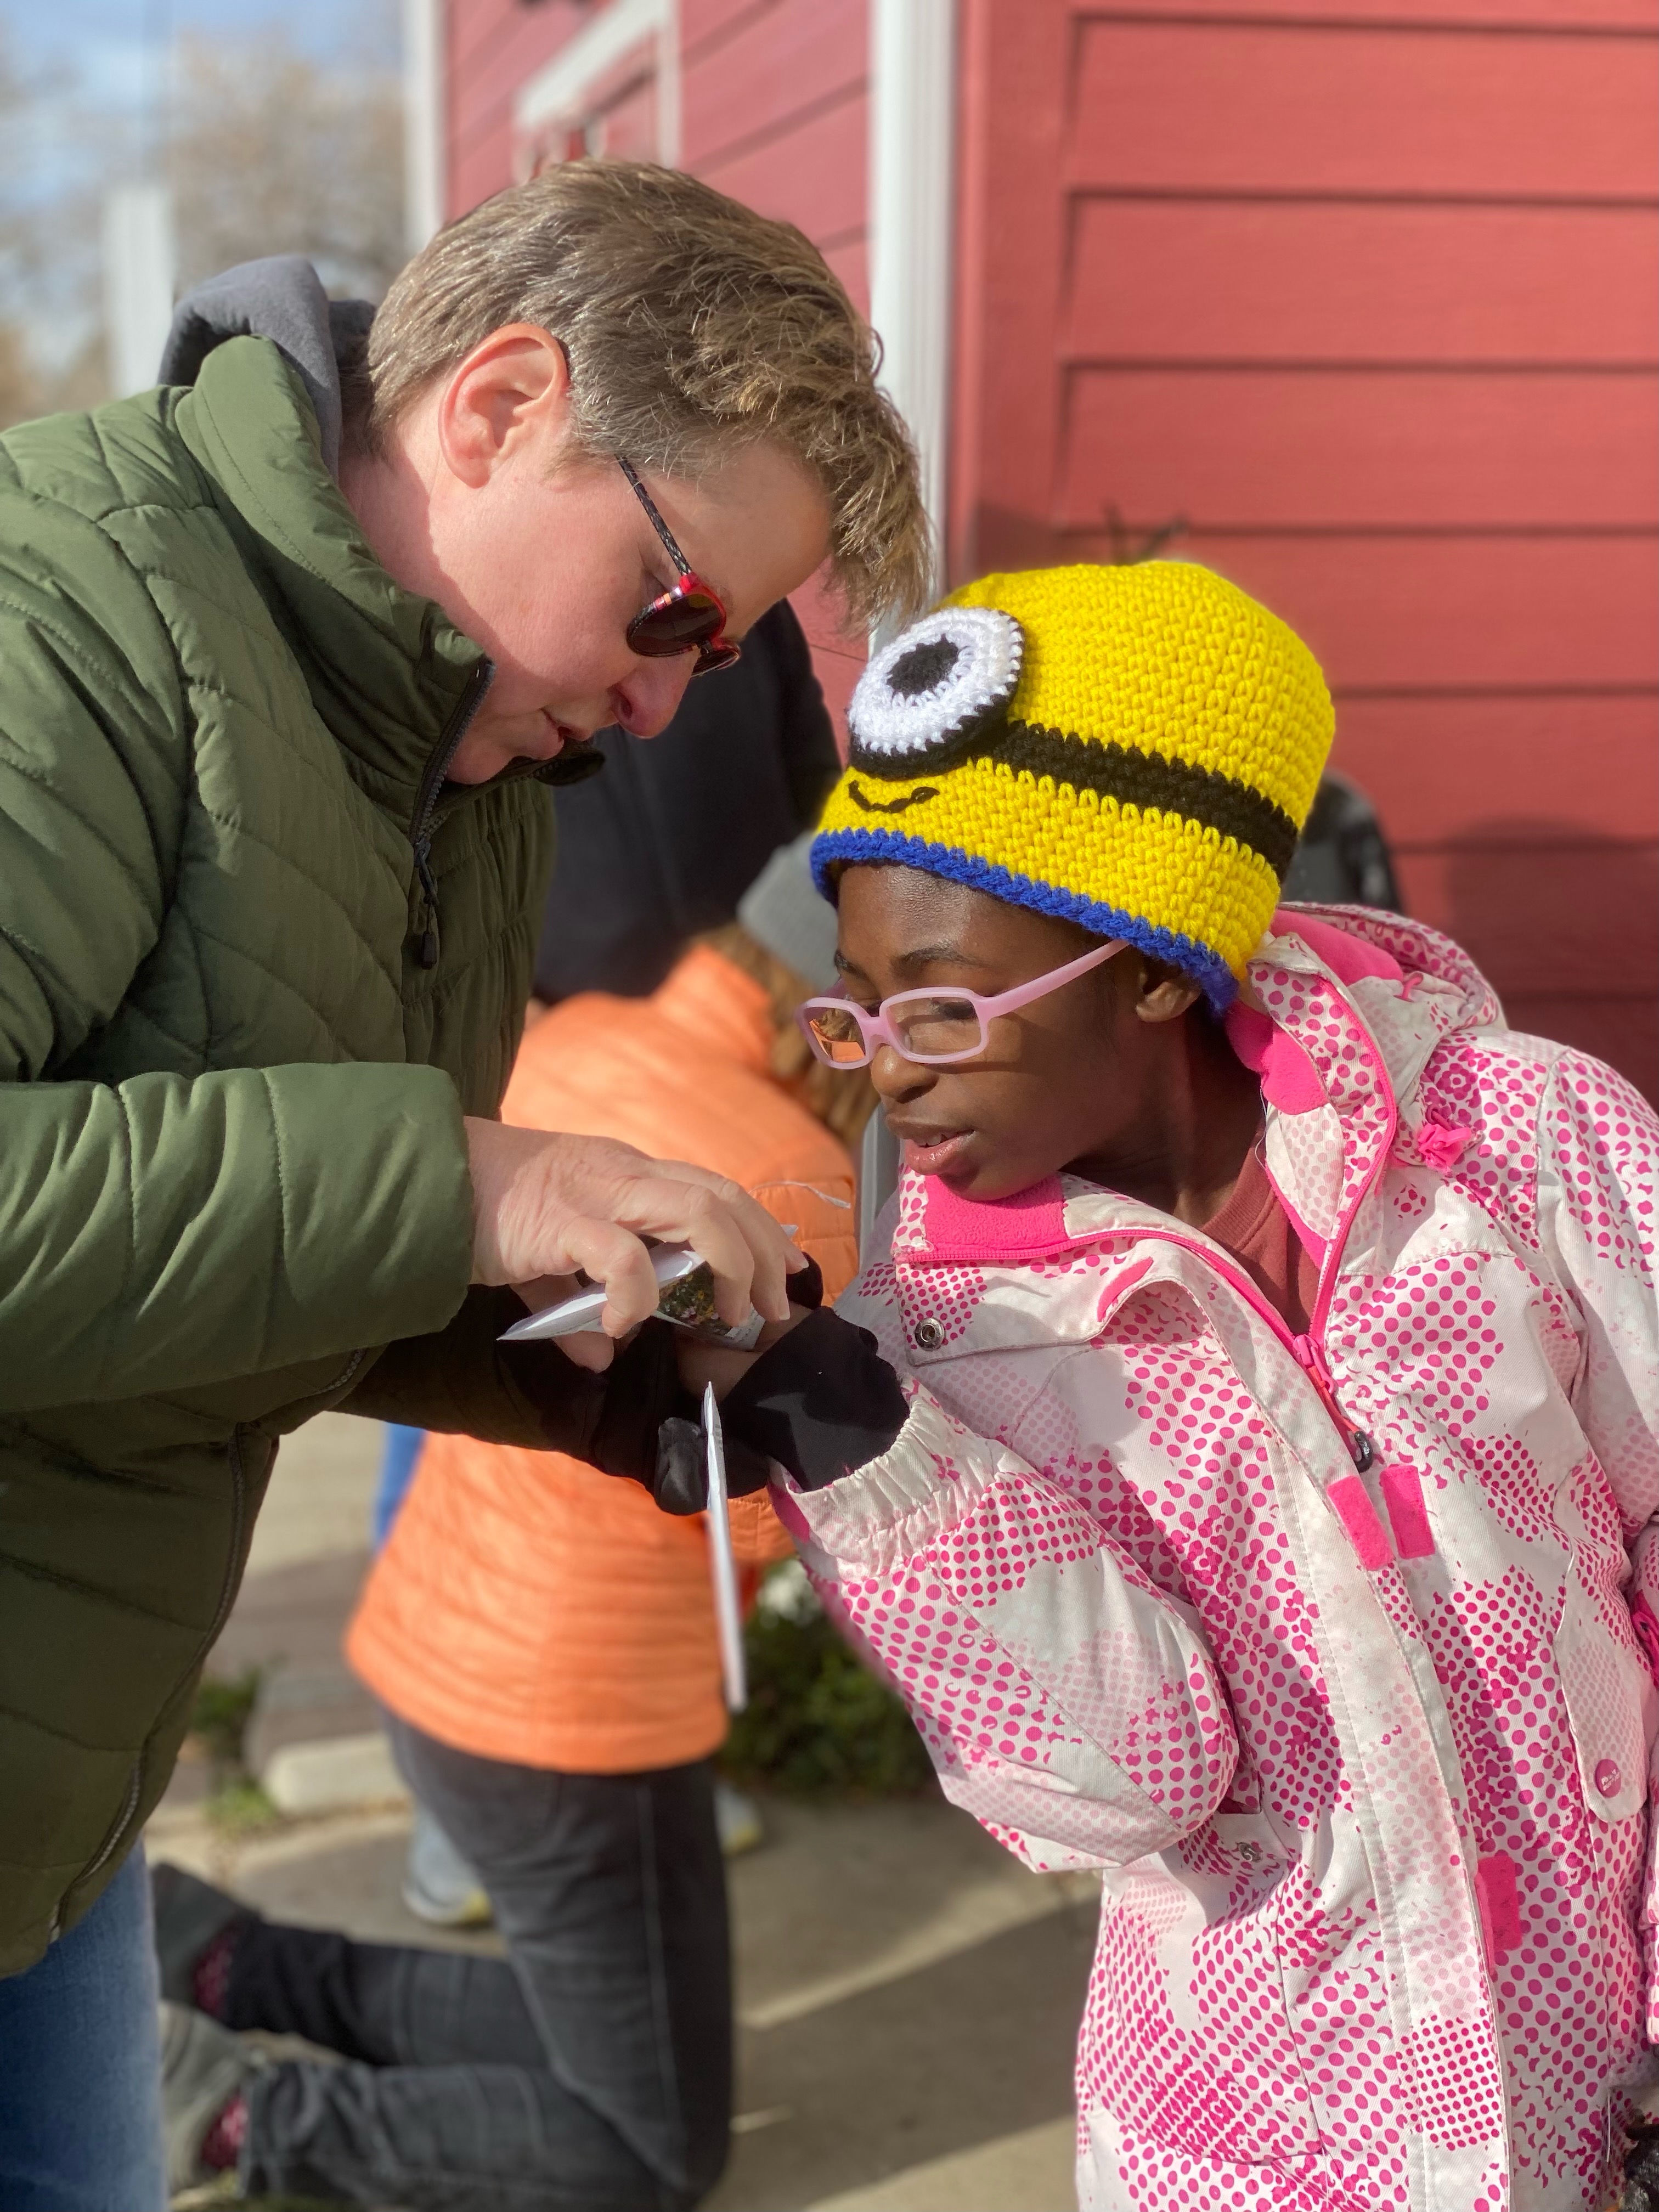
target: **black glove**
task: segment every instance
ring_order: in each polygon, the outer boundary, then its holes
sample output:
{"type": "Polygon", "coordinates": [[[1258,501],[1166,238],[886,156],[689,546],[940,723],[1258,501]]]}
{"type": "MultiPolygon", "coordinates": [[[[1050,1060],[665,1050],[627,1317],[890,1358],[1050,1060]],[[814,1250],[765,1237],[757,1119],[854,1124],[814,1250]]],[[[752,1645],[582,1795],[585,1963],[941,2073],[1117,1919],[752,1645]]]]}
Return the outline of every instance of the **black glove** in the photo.
{"type": "MultiPolygon", "coordinates": [[[[701,1425],[701,1407],[694,1407],[693,1413],[677,1413],[664,1419],[658,1431],[654,1471],[650,1486],[660,1509],[680,1516],[706,1510],[708,1501],[707,1437],[701,1425]]],[[[745,1497],[764,1487],[769,1475],[769,1460],[732,1432],[722,1413],[722,1431],[728,1497],[745,1497]]],[[[806,1268],[788,1278],[787,1291],[792,1304],[814,1313],[823,1307],[823,1279],[817,1263],[809,1260],[806,1268]]]]}
{"type": "Polygon", "coordinates": [[[720,1409],[726,1436],[785,1468],[804,1490],[819,1489],[883,1454],[892,1446],[908,1416],[908,1407],[896,1375],[878,1352],[874,1336],[822,1307],[813,1311],[757,1359],[726,1399],[720,1409]]]}
{"type": "MultiPolygon", "coordinates": [[[[652,1491],[659,1508],[672,1514],[687,1515],[705,1510],[708,1504],[707,1439],[698,1420],[676,1415],[664,1421],[659,1431],[652,1491]]],[[[728,1497],[748,1496],[765,1486],[770,1472],[769,1460],[726,1431],[722,1419],[723,1443],[728,1497]]]]}
{"type": "MultiPolygon", "coordinates": [[[[517,1383],[541,1413],[549,1445],[585,1459],[607,1474],[634,1480],[650,1491],[659,1509],[680,1516],[702,1510],[708,1505],[706,1442],[700,1426],[700,1404],[680,1380],[677,1355],[684,1334],[672,1323],[653,1317],[638,1329],[601,1376],[580,1370],[539,1342],[500,1347],[517,1383]]],[[[769,1477],[769,1455],[732,1431],[723,1417],[728,1495],[746,1496],[763,1487],[769,1477]]],[[[823,1281],[815,1261],[787,1279],[791,1303],[809,1309],[809,1318],[756,1364],[759,1370],[801,1333],[835,1318],[822,1310],[823,1281]]]]}
{"type": "Polygon", "coordinates": [[[1619,2212],[1659,2212],[1659,2122],[1646,2115],[1632,2118],[1626,2130],[1627,2147],[1623,2166],[1623,2187],[1619,2201],[1619,2212]]]}

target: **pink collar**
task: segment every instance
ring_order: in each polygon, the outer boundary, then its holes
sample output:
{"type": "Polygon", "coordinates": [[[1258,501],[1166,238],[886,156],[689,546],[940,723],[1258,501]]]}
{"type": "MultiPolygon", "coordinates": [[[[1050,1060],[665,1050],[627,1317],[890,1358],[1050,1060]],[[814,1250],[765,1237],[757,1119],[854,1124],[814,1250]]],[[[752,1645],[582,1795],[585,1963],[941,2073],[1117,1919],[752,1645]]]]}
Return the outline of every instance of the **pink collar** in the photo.
{"type": "Polygon", "coordinates": [[[976,1266],[1034,1258],[1077,1242],[1067,1231],[1060,1176],[1051,1176],[1020,1192],[995,1201],[975,1201],[960,1195],[939,1177],[918,1178],[922,1214],[918,1246],[907,1249],[905,1258],[976,1266]]]}

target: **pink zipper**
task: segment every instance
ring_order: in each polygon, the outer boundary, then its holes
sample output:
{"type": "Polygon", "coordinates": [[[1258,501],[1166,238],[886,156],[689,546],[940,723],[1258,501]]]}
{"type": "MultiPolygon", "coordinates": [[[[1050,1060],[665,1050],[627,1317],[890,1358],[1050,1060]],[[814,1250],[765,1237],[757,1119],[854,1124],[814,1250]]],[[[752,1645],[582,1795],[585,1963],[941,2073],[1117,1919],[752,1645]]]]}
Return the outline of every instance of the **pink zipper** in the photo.
{"type": "MultiPolygon", "coordinates": [[[[1349,1006],[1382,1097],[1388,1104],[1388,1125],[1370,1169],[1338,1224],[1327,1247],[1309,1333],[1323,1372],[1322,1352],[1319,1348],[1335,1285],[1338,1261],[1357,1212],[1387,1167],[1398,1132],[1398,1108],[1388,1072],[1364,1024],[1349,1006]]],[[[1324,1378],[1329,1388],[1328,1372],[1324,1378]]]]}
{"type": "MultiPolygon", "coordinates": [[[[1357,1469],[1363,1473],[1375,1462],[1376,1450],[1371,1435],[1348,1421],[1341,1410],[1321,1348],[1311,1334],[1294,1334],[1248,1276],[1221,1261],[1212,1249],[1163,1230],[1127,1226],[1120,1230],[1106,1230],[1087,1241],[1103,1242],[1117,1238],[1168,1242],[1190,1253],[1228,1283],[1255,1309],[1306,1373],[1323,1407],[1341,1436],[1357,1469]]],[[[1358,1199],[1327,1250],[1333,1265],[1340,1249],[1340,1242],[1359,1202],[1358,1199]]]]}
{"type": "MultiPolygon", "coordinates": [[[[1370,1434],[1348,1421],[1340,1406],[1322,1351],[1322,1335],[1335,1285],[1341,1253],[1357,1213],[1387,1165],[1398,1130],[1398,1109],[1387,1070],[1355,1010],[1344,998],[1342,1005],[1356,1027],[1388,1109],[1388,1127],[1371,1167],[1324,1247],[1314,1310],[1306,1334],[1294,1335],[1248,1276],[1218,1259],[1213,1250],[1166,1231],[1134,1226],[1091,1232],[1068,1241],[1073,1248],[1120,1239],[1168,1242],[1191,1253],[1238,1291],[1267,1324],[1307,1375],[1322,1405],[1342,1437],[1356,1468],[1363,1474],[1376,1462],[1376,1445],[1370,1434]]],[[[1006,1265],[1034,1255],[952,1251],[948,1264],[1006,1265]]],[[[1273,1182],[1274,1194],[1295,1221],[1295,1215],[1273,1182]]],[[[922,1257],[919,1264],[946,1264],[922,1257]]]]}

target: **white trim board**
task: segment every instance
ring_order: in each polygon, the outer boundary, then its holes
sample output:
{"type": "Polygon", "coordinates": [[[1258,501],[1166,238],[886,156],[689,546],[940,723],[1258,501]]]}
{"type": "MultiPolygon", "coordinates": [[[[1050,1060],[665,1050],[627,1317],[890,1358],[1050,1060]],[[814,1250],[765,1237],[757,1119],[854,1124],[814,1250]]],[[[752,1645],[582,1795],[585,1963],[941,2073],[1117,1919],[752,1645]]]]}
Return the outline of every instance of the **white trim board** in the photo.
{"type": "Polygon", "coordinates": [[[444,117],[445,0],[403,0],[404,122],[404,130],[406,245],[410,255],[419,252],[445,221],[446,181],[444,117]]]}
{"type": "Polygon", "coordinates": [[[956,60],[956,0],[870,0],[871,94],[869,213],[872,323],[884,343],[883,383],[910,428],[920,456],[924,503],[933,529],[937,561],[942,562],[947,480],[956,60]]]}

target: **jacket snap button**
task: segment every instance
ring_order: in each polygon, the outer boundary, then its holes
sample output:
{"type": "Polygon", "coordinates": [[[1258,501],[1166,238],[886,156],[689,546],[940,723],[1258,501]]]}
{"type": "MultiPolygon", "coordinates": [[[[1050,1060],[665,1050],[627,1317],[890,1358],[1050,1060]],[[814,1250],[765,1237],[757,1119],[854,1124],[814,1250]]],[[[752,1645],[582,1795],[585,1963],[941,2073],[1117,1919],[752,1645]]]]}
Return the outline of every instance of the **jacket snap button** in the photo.
{"type": "Polygon", "coordinates": [[[1621,1784],[1621,1771],[1617,1763],[1609,1759],[1603,1759],[1595,1765],[1593,1777],[1595,1787],[1601,1795],[1610,1798],[1619,1795],[1621,1784]]]}
{"type": "Polygon", "coordinates": [[[929,1351],[939,1348],[945,1340],[945,1328],[937,1318],[928,1317],[918,1322],[914,1333],[914,1340],[917,1348],[929,1351]]]}

